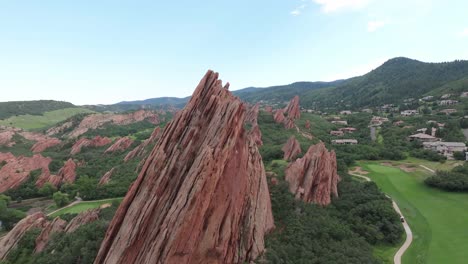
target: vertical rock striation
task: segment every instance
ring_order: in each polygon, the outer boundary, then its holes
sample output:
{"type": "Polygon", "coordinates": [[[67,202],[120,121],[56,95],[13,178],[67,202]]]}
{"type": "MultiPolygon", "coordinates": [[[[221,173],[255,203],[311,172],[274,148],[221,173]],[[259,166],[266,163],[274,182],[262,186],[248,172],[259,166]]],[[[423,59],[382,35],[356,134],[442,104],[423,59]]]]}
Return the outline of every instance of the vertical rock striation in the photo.
{"type": "Polygon", "coordinates": [[[295,159],[302,151],[300,145],[300,144],[294,136],[291,136],[283,147],[282,150],[284,152],[284,156],[283,159],[287,161],[289,161],[295,159]]]}
{"type": "Polygon", "coordinates": [[[244,104],[227,90],[228,85],[223,88],[217,74],[209,70],[196,89],[190,101],[182,111],[178,112],[172,121],[168,124],[146,162],[139,176],[131,187],[112,220],[96,259],[94,263],[163,263],[167,264],[198,263],[243,263],[252,261],[264,251],[264,234],[273,228],[273,222],[270,199],[262,160],[255,143],[244,129],[246,113],[244,104]]]}
{"type": "Polygon", "coordinates": [[[337,173],[337,169],[336,156],[334,151],[329,152],[326,148],[322,141],[320,143],[311,146],[303,157],[289,164],[285,171],[286,179],[289,183],[289,189],[294,194],[297,199],[301,199],[306,202],[316,203],[322,205],[328,205],[331,201],[331,195],[338,196],[337,185],[340,179],[337,173]]]}

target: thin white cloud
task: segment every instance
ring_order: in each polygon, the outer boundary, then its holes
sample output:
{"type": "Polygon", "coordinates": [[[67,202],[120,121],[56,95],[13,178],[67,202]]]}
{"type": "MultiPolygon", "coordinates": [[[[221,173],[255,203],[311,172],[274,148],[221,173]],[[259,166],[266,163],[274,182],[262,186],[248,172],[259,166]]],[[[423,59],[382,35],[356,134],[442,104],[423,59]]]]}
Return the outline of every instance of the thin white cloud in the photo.
{"type": "Polygon", "coordinates": [[[328,13],[334,12],[336,11],[347,10],[351,9],[352,10],[360,9],[367,6],[371,1],[372,0],[313,0],[316,4],[320,5],[323,12],[328,13]]]}
{"type": "Polygon", "coordinates": [[[457,34],[459,35],[457,36],[462,37],[468,37],[468,28],[466,28],[457,34]]]}
{"type": "Polygon", "coordinates": [[[303,4],[302,5],[298,7],[294,10],[290,12],[291,15],[296,16],[300,15],[302,12],[302,11],[306,6],[307,5],[303,4]]]}
{"type": "Polygon", "coordinates": [[[367,28],[368,32],[374,32],[379,29],[386,25],[387,23],[385,21],[379,20],[368,21],[367,28]]]}

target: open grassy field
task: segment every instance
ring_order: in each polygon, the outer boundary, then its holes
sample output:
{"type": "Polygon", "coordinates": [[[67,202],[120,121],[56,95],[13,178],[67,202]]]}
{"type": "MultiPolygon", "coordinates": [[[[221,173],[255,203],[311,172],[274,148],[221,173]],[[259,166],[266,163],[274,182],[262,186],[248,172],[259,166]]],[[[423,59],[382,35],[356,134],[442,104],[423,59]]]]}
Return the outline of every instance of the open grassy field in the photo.
{"type": "Polygon", "coordinates": [[[91,209],[97,208],[104,204],[111,203],[114,201],[122,201],[123,198],[115,198],[111,199],[108,199],[96,201],[84,201],[69,207],[66,207],[61,210],[58,211],[51,215],[51,217],[54,217],[69,213],[72,214],[79,213],[86,210],[91,209]]]}
{"type": "Polygon", "coordinates": [[[78,108],[68,108],[47,112],[42,115],[24,115],[14,116],[4,120],[0,120],[0,125],[11,126],[21,128],[28,130],[43,129],[58,123],[67,119],[75,115],[82,113],[94,113],[90,109],[78,108]]]}
{"type": "MultiPolygon", "coordinates": [[[[370,173],[365,176],[371,177],[384,192],[392,197],[399,205],[414,234],[414,240],[407,252],[403,256],[403,263],[408,264],[431,263],[467,263],[468,255],[466,248],[468,241],[468,194],[458,193],[450,193],[431,188],[424,184],[423,180],[428,176],[428,172],[416,166],[411,172],[406,172],[396,167],[383,166],[378,162],[360,162],[359,166],[370,173]]],[[[390,255],[392,249],[382,249],[377,253],[390,255]]]]}

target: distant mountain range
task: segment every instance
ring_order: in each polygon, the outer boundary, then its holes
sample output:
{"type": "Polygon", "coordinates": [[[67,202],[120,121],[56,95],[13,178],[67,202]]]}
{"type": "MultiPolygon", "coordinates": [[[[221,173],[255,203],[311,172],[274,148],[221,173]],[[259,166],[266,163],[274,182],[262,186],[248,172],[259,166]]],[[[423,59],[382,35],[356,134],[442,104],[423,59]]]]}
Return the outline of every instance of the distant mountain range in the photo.
{"type": "MultiPolygon", "coordinates": [[[[255,103],[261,101],[268,103],[279,103],[287,101],[296,95],[300,95],[302,107],[311,107],[356,108],[370,106],[375,106],[387,103],[398,103],[408,98],[418,98],[424,95],[441,94],[452,91],[457,92],[468,91],[468,61],[459,61],[439,63],[427,63],[403,57],[397,57],[389,60],[374,70],[362,76],[330,82],[298,82],[290,84],[263,88],[250,87],[232,92],[233,94],[250,103],[255,103]]],[[[162,97],[139,101],[122,102],[117,105],[167,105],[182,106],[188,101],[189,97],[184,98],[162,97]]]]}
{"type": "MultiPolygon", "coordinates": [[[[397,57],[389,60],[374,70],[362,76],[330,82],[297,82],[290,84],[262,88],[254,87],[233,91],[233,94],[245,101],[253,104],[261,101],[267,104],[281,104],[289,100],[296,95],[300,95],[300,103],[302,107],[311,108],[332,108],[341,109],[345,108],[354,109],[371,106],[376,106],[388,103],[399,103],[408,98],[419,98],[426,95],[440,95],[446,93],[460,93],[468,90],[468,61],[458,61],[439,63],[427,63],[403,57],[397,57]]],[[[96,111],[111,111],[116,112],[129,111],[143,108],[148,109],[157,109],[173,107],[182,108],[191,97],[180,98],[172,97],[160,97],[137,101],[126,101],[111,105],[89,105],[84,107],[96,111]]],[[[27,102],[12,102],[0,103],[0,119],[19,114],[40,114],[44,112],[74,106],[69,103],[53,101],[31,101],[27,102]]]]}

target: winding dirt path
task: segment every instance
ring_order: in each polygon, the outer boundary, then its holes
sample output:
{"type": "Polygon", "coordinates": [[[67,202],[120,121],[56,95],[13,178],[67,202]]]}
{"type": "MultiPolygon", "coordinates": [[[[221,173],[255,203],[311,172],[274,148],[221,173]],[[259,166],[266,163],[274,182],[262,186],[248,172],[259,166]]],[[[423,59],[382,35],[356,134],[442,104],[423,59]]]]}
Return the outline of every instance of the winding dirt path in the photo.
{"type": "MultiPolygon", "coordinates": [[[[406,220],[402,223],[406,234],[406,239],[402,246],[401,246],[397,252],[394,257],[394,264],[401,264],[401,259],[403,255],[409,247],[411,244],[413,239],[413,235],[411,230],[406,220]]],[[[390,199],[392,199],[392,204],[395,211],[401,216],[403,216],[403,215],[400,209],[395,201],[389,196],[387,195],[390,199]]],[[[350,175],[364,179],[367,181],[372,181],[369,177],[353,173],[349,173],[350,175]]]]}
{"type": "Polygon", "coordinates": [[[431,173],[435,173],[436,171],[427,167],[427,166],[422,165],[418,165],[421,167],[431,172],[431,173]]]}

